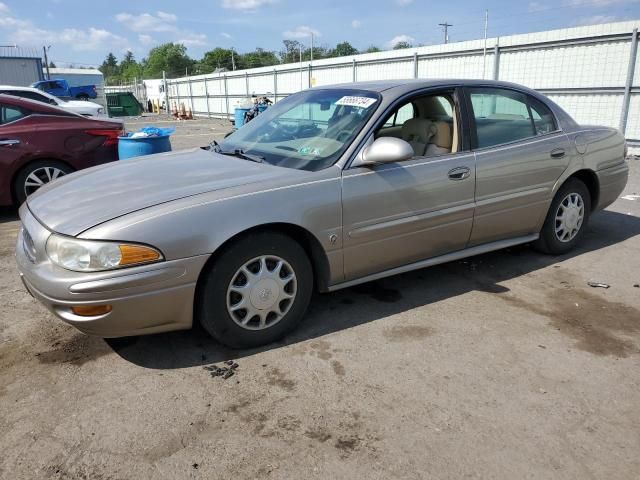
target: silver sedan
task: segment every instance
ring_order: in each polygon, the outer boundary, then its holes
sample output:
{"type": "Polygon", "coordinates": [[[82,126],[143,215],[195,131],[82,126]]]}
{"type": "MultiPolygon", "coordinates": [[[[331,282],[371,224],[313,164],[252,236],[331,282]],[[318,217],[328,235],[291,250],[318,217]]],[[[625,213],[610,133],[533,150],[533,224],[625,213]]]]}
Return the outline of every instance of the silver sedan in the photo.
{"type": "Polygon", "coordinates": [[[16,250],[17,263],[27,289],[57,316],[86,334],[114,337],[187,329],[199,321],[214,338],[231,347],[250,347],[272,342],[287,333],[303,318],[314,289],[325,292],[526,242],[547,254],[562,254],[573,248],[585,233],[590,214],[611,204],[625,187],[628,175],[624,137],[614,128],[581,126],[551,100],[527,88],[503,82],[454,80],[401,80],[315,88],[287,97],[224,140],[207,148],[144,157],[74,173],[38,190],[19,210],[22,223],[16,250]]]}

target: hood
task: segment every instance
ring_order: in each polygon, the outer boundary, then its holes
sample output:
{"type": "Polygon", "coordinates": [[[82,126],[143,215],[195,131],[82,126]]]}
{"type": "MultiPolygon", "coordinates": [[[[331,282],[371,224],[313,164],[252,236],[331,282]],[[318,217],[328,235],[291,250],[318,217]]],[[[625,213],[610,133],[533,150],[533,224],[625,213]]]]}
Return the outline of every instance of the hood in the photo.
{"type": "Polygon", "coordinates": [[[201,149],[183,151],[152,155],[130,160],[119,161],[70,174],[43,187],[27,199],[28,208],[39,221],[50,230],[68,235],[75,236],[92,227],[109,220],[132,212],[177,199],[222,189],[288,177],[302,176],[303,172],[221,155],[201,149]]]}

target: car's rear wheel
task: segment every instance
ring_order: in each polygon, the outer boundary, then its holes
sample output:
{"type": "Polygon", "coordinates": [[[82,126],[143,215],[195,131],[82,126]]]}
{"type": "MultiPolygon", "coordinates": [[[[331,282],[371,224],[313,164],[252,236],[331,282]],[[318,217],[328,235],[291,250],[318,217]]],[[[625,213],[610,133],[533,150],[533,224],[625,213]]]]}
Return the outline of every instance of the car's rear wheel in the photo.
{"type": "Polygon", "coordinates": [[[591,210],[591,195],[585,184],[576,178],[572,178],[561,187],[554,198],[541,231],[539,240],[534,243],[534,247],[543,252],[556,255],[565,253],[573,249],[583,236],[587,226],[591,210]]]}
{"type": "Polygon", "coordinates": [[[77,96],[77,99],[83,101],[87,101],[89,100],[89,96],[85,94],[81,94],[77,96]]]}
{"type": "Polygon", "coordinates": [[[303,317],[310,300],[313,286],[313,277],[311,264],[303,248],[291,238],[283,234],[274,232],[261,232],[243,237],[226,249],[204,273],[199,286],[196,307],[197,318],[207,332],[220,342],[232,348],[250,348],[270,343],[280,338],[295,327],[303,317]]]}
{"type": "Polygon", "coordinates": [[[22,169],[15,178],[14,183],[14,193],[17,204],[22,204],[26,199],[30,195],[46,184],[65,175],[73,172],[73,169],[64,163],[52,160],[41,160],[29,164],[22,169]]]}

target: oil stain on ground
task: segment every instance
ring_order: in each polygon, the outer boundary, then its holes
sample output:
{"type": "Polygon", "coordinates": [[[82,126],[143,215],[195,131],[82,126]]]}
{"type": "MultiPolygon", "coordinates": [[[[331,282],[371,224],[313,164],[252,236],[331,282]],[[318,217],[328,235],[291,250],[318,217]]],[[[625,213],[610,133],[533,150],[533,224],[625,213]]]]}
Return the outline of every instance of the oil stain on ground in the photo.
{"type": "Polygon", "coordinates": [[[270,386],[274,386],[278,387],[287,391],[293,391],[295,387],[296,383],[292,380],[286,377],[286,375],[277,368],[271,368],[267,373],[267,382],[270,386]]]}
{"type": "Polygon", "coordinates": [[[434,331],[429,327],[417,325],[398,325],[384,332],[385,337],[392,341],[396,341],[417,340],[425,338],[434,334],[434,331]]]}
{"type": "Polygon", "coordinates": [[[75,333],[70,337],[54,341],[50,344],[51,349],[36,353],[36,357],[40,363],[49,364],[69,363],[73,365],[80,366],[87,362],[91,361],[108,354],[112,352],[111,348],[108,346],[104,340],[96,337],[91,337],[81,333],[75,333]]]}
{"type": "Polygon", "coordinates": [[[623,357],[639,353],[639,348],[627,337],[640,332],[640,310],[626,304],[610,301],[599,295],[571,287],[572,282],[565,280],[560,282],[561,288],[552,286],[545,291],[545,300],[543,304],[530,302],[510,294],[500,294],[499,298],[519,308],[525,309],[548,318],[552,326],[562,333],[574,339],[576,348],[597,355],[623,357]]]}

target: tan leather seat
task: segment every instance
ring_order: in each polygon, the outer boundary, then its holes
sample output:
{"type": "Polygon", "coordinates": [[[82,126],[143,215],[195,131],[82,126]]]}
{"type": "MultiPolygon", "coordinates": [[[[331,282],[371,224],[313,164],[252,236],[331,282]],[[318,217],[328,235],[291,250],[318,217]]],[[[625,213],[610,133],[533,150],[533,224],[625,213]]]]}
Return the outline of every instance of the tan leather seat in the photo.
{"type": "Polygon", "coordinates": [[[440,155],[450,153],[452,146],[452,137],[451,126],[446,122],[438,121],[433,124],[435,126],[436,134],[431,138],[426,150],[425,156],[440,155]]]}
{"type": "Polygon", "coordinates": [[[414,118],[406,121],[402,126],[401,133],[402,139],[408,142],[413,148],[415,156],[424,156],[429,142],[436,133],[432,122],[428,120],[419,118],[414,118]]]}

